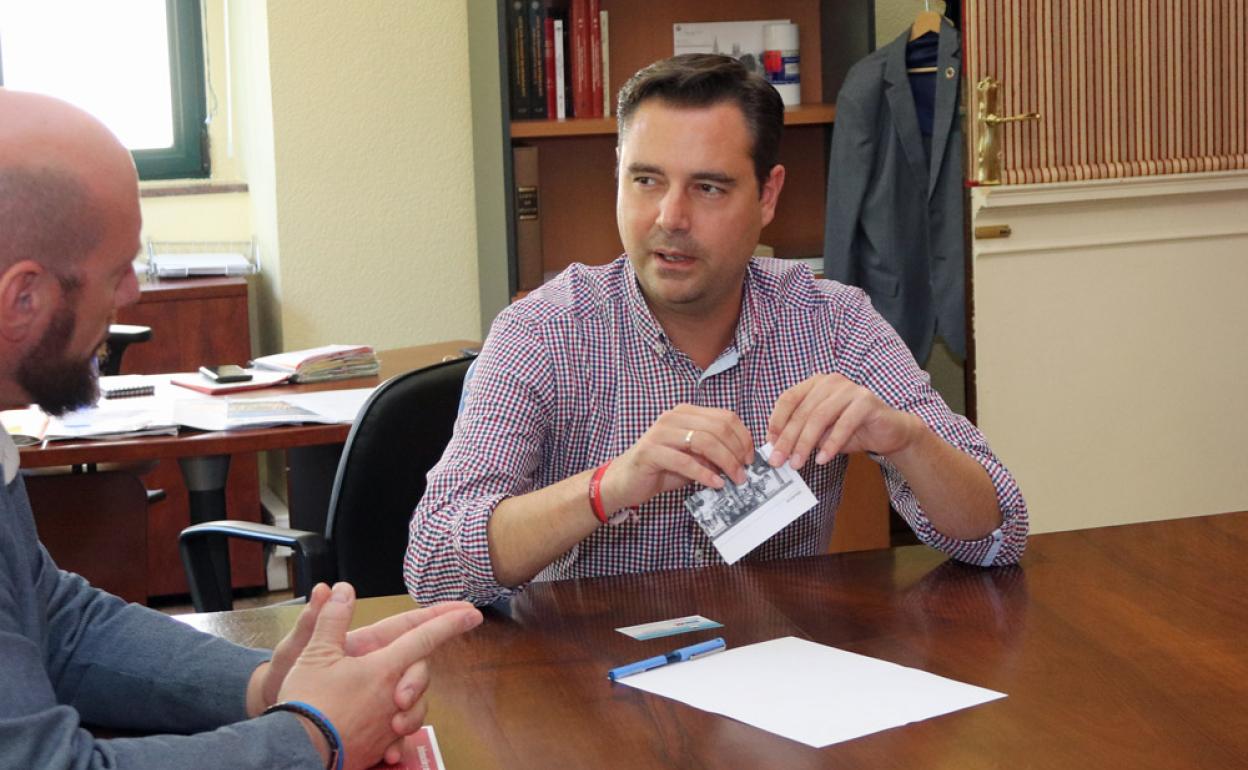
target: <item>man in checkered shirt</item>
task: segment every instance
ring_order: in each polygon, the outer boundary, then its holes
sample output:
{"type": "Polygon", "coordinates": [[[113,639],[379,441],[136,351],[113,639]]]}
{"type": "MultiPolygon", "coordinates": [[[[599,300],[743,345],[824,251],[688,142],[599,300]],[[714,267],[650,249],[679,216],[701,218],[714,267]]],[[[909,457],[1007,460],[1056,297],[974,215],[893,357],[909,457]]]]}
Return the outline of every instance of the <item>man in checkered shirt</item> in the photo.
{"type": "Polygon", "coordinates": [[[973,425],[947,408],[905,346],[859,289],[814,278],[804,265],[752,257],[762,228],[773,219],[786,174],[777,159],[784,107],[774,88],[726,56],[685,55],[655,63],[636,74],[619,93],[617,222],[626,255],[601,268],[576,264],[498,316],[467,383],[463,409],[451,440],[412,519],[404,573],[409,592],[421,603],[459,598],[486,605],[534,580],[572,578],[722,563],[711,542],[682,504],[697,489],[742,482],[756,446],[773,443],[772,464],[798,467],[820,503],[746,557],[753,560],[810,555],[825,551],[841,494],[848,452],[867,451],[883,468],[892,503],[922,541],[968,563],[991,565],[1017,562],[1026,544],[1027,510],[1016,483],[973,425]]]}

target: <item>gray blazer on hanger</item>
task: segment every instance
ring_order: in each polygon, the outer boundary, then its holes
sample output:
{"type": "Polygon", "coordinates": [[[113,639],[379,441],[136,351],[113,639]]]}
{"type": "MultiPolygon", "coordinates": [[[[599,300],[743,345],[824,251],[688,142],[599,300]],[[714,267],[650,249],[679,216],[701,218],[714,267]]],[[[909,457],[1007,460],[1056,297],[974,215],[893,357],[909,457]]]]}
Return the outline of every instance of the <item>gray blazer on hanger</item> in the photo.
{"type": "Polygon", "coordinates": [[[939,33],[935,102],[930,158],[926,158],[905,62],[909,30],[855,64],[847,75],[839,95],[831,145],[824,256],[826,278],[864,288],[881,315],[894,327],[922,365],[927,360],[935,333],[942,336],[956,355],[966,357],[963,210],[963,133],[957,105],[961,70],[959,34],[946,19],[939,33]]]}

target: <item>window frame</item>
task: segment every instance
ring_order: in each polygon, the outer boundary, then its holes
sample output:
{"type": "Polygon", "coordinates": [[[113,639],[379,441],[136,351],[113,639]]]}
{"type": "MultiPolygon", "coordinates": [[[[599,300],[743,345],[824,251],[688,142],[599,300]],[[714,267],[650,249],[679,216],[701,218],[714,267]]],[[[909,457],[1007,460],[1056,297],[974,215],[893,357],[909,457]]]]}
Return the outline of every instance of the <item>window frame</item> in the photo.
{"type": "MultiPolygon", "coordinates": [[[[131,150],[140,180],[156,180],[206,178],[210,176],[208,145],[205,75],[203,45],[201,0],[165,0],[168,39],[173,137],[173,145],[168,148],[131,150]]],[[[3,71],[0,67],[0,85],[4,84],[3,71]]]]}

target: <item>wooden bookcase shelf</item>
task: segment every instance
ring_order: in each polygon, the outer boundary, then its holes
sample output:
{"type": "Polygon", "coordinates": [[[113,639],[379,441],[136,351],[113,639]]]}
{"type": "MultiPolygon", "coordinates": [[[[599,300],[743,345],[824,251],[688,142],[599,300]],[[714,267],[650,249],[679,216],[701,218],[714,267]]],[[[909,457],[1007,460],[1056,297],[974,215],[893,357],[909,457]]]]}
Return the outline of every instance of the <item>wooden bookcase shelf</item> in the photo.
{"type": "MultiPolygon", "coordinates": [[[[874,35],[874,0],[599,0],[609,15],[609,86],[614,92],[639,68],[672,54],[673,24],[687,22],[788,19],[799,25],[803,104],[787,111],[780,160],[786,168],[786,182],[776,218],[763,232],[762,239],[781,257],[811,257],[822,253],[830,133],[836,116],[835,98],[848,67],[871,51],[874,35]]],[[[506,200],[508,298],[531,286],[519,286],[515,234],[513,148],[520,145],[537,147],[543,274],[550,276],[574,261],[600,265],[618,257],[622,250],[615,221],[615,117],[556,120],[509,120],[506,0],[498,0],[497,11],[501,81],[498,96],[502,109],[503,159],[506,200]]],[[[566,10],[566,0],[553,0],[553,7],[566,10]]]]}

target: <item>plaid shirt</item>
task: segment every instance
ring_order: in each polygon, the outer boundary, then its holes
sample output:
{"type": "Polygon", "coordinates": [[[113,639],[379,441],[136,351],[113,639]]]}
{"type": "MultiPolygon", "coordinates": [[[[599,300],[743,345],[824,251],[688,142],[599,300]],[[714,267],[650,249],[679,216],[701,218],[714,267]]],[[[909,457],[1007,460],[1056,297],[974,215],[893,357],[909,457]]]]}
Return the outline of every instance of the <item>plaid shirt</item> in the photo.
{"type": "MultiPolygon", "coordinates": [[[[483,605],[511,593],[494,580],[487,540],[487,522],[499,501],[540,489],[622,454],[667,410],[681,403],[729,409],[738,415],[759,446],[764,442],[771,408],[782,393],[816,373],[838,373],[871,390],[889,405],[919,415],[937,434],[977,460],[987,471],[997,493],[1004,524],[985,538],[968,542],[949,538],[934,530],[899,472],[879,456],[892,502],[922,541],[965,562],[985,565],[1013,563],[1022,555],[1028,532],[1027,509],[1016,483],[973,425],[947,408],[894,330],[879,316],[862,290],[814,278],[804,265],[755,258],[748,269],[741,313],[732,345],[704,372],[669,342],[645,302],[629,262],[623,257],[604,267],[573,266],[498,316],[466,385],[463,408],[444,456],[429,474],[426,494],[414,512],[404,569],[408,591],[421,603],[461,598],[483,605]]],[[[659,495],[612,526],[601,527],[546,568],[537,579],[588,577],[723,563],[711,542],[682,504],[691,486],[659,495]]],[[[847,458],[841,454],[822,467],[809,461],[800,472],[820,503],[747,556],[748,561],[814,555],[825,550],[841,495],[847,458]]]]}

